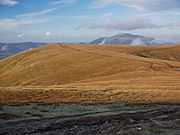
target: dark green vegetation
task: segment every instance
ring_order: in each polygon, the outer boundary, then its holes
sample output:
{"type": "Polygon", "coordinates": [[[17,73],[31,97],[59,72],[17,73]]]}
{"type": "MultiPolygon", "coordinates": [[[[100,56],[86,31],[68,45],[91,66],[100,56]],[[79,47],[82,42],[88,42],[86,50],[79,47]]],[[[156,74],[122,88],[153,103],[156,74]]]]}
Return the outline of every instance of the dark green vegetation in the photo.
{"type": "MultiPolygon", "coordinates": [[[[21,104],[17,105],[13,104],[7,104],[1,105],[0,116],[0,123],[2,124],[10,122],[14,122],[19,121],[30,119],[38,119],[52,117],[58,117],[56,116],[63,117],[70,117],[80,115],[92,114],[109,112],[128,111],[138,110],[143,109],[148,109],[153,107],[157,108],[160,106],[146,105],[126,105],[122,103],[99,104],[90,104],[86,103],[72,104],[67,104],[69,103],[63,104],[64,103],[56,104],[36,104],[31,103],[27,104],[21,104]]],[[[164,107],[168,107],[166,106],[161,106],[164,107]]]]}
{"type": "Polygon", "coordinates": [[[67,104],[41,105],[35,104],[13,105],[2,105],[1,115],[0,119],[1,119],[0,135],[10,135],[35,134],[42,135],[46,134],[57,135],[90,135],[94,134],[103,135],[137,135],[141,134],[146,135],[177,135],[180,131],[180,107],[177,105],[125,105],[121,103],[112,104],[101,104],[97,105],[87,104],[67,104]],[[17,117],[11,117],[9,113],[13,113],[13,116],[17,117]],[[11,124],[10,121],[15,121],[11,124]],[[4,117],[5,112],[7,116],[4,117]]]}

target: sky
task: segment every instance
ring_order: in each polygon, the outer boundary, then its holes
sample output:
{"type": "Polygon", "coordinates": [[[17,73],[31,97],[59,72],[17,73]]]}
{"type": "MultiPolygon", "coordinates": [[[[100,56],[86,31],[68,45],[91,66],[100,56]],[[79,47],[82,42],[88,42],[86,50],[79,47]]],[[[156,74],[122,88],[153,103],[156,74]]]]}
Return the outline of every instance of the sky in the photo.
{"type": "Polygon", "coordinates": [[[180,42],[180,0],[0,0],[0,42],[25,42],[29,41],[36,42],[64,42],[68,43],[81,42],[89,42],[100,37],[109,36],[120,33],[128,33],[146,36],[153,37],[157,40],[168,42],[180,42]]]}

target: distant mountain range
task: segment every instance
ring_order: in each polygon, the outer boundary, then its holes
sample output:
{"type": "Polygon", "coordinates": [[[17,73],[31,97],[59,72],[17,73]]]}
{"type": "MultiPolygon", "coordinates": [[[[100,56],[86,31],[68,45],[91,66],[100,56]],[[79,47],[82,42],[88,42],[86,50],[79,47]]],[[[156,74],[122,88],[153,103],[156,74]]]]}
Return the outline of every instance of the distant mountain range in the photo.
{"type": "Polygon", "coordinates": [[[4,58],[8,56],[13,55],[20,52],[34,48],[36,48],[43,45],[47,44],[47,43],[31,42],[22,42],[20,43],[0,43],[0,59],[4,58]]]}
{"type": "Polygon", "coordinates": [[[154,38],[148,37],[137,35],[135,35],[127,33],[122,33],[124,34],[119,34],[108,37],[102,37],[95,40],[89,43],[92,44],[121,44],[136,45],[156,45],[160,43],[156,43],[154,38]]]}
{"type": "MultiPolygon", "coordinates": [[[[161,42],[161,43],[157,41],[153,38],[151,37],[147,37],[139,35],[135,35],[127,33],[121,33],[123,34],[118,34],[108,37],[102,37],[95,40],[89,43],[92,44],[120,44],[137,45],[149,45],[147,46],[153,45],[168,44],[172,44],[174,43],[169,43],[161,42]]],[[[20,52],[34,48],[36,48],[46,44],[48,43],[34,42],[21,42],[19,43],[0,43],[0,59],[2,59],[11,55],[13,55],[20,52]]],[[[82,42],[79,43],[82,44],[86,44],[88,43],[82,42]]]]}

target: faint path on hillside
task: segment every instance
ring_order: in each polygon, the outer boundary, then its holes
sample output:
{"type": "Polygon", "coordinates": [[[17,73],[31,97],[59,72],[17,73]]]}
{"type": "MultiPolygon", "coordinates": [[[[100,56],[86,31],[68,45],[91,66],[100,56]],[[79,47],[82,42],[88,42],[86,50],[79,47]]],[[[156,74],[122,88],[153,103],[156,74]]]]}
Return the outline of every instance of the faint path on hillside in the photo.
{"type": "MultiPolygon", "coordinates": [[[[112,58],[117,58],[121,59],[124,57],[111,56],[113,55],[100,54],[92,52],[82,50],[70,47],[67,46],[60,43],[57,44],[60,46],[60,47],[70,49],[76,51],[85,53],[98,55],[112,58]]],[[[167,67],[174,68],[176,68],[174,66],[166,62],[162,62],[164,61],[158,59],[160,63],[152,62],[142,60],[138,60],[149,64],[149,68],[153,70],[154,71],[156,71],[156,68],[152,65],[157,64],[167,65],[167,67]]],[[[125,59],[136,60],[134,59],[125,57],[127,58],[125,59]]],[[[152,58],[147,58],[150,59],[152,58]]],[[[143,58],[142,56],[141,58],[143,58]]]]}

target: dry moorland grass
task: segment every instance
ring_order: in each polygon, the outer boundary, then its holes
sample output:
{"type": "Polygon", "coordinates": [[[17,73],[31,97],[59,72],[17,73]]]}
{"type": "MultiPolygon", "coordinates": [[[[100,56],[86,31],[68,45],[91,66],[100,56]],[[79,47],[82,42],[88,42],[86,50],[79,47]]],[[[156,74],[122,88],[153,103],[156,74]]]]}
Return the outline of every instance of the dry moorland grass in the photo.
{"type": "Polygon", "coordinates": [[[15,103],[34,102],[48,103],[67,102],[112,102],[121,101],[131,103],[180,103],[180,72],[178,68],[180,68],[180,45],[162,46],[147,47],[143,46],[113,45],[91,45],[69,44],[52,44],[31,50],[12,56],[0,61],[0,102],[3,103],[11,102],[15,103]]]}

